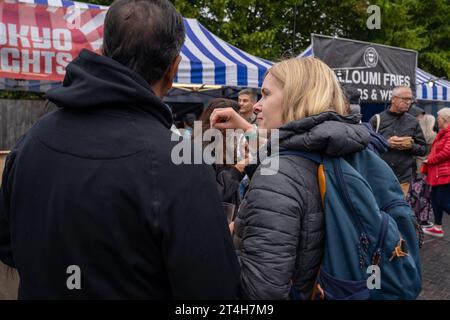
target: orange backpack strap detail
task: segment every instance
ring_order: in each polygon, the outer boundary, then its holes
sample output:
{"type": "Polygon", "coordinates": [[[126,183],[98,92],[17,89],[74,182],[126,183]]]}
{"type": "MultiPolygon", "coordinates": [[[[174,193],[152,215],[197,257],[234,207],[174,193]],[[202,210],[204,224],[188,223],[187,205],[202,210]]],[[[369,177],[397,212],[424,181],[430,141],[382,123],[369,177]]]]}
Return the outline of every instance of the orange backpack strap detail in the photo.
{"type": "Polygon", "coordinates": [[[324,166],[325,165],[321,164],[318,167],[318,181],[319,189],[322,201],[322,206],[324,207],[326,188],[326,180],[324,166]]]}

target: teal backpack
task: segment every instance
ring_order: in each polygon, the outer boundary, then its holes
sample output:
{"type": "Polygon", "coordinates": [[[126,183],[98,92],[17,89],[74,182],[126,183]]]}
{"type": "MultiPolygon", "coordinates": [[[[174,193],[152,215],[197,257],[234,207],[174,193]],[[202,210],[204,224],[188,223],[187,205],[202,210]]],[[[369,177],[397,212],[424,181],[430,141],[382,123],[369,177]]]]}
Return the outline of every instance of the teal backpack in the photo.
{"type": "MultiPolygon", "coordinates": [[[[306,158],[319,164],[318,169],[318,177],[325,215],[325,247],[324,254],[313,292],[312,299],[348,300],[383,299],[415,299],[420,294],[422,281],[419,250],[422,240],[421,230],[411,209],[405,200],[399,183],[390,167],[374,153],[367,149],[345,157],[334,157],[324,156],[314,153],[283,149],[279,155],[294,155],[306,158]]],[[[292,285],[290,295],[292,299],[301,298],[296,288],[292,285]]]]}

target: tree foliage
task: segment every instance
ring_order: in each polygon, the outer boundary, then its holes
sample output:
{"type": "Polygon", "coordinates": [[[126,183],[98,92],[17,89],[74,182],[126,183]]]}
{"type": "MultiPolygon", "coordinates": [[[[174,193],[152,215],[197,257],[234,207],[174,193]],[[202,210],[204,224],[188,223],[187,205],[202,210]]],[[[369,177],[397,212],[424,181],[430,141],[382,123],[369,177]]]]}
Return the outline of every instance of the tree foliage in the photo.
{"type": "MultiPolygon", "coordinates": [[[[287,56],[295,56],[302,52],[310,43],[310,35],[314,33],[372,42],[411,49],[419,51],[419,66],[437,76],[450,79],[450,1],[446,0],[314,0],[283,0],[279,1],[263,0],[171,0],[184,17],[198,19],[204,26],[224,40],[247,52],[269,60],[276,61],[287,56]],[[367,11],[368,5],[378,5],[381,10],[381,30],[368,30],[366,23],[370,15],[367,11]]],[[[110,5],[113,0],[81,0],[93,4],[110,5]]],[[[8,93],[8,97],[15,97],[17,93],[8,93]]]]}
{"type": "Polygon", "coordinates": [[[323,34],[401,47],[419,51],[419,66],[439,76],[450,78],[450,2],[446,0],[374,0],[370,1],[354,0],[307,1],[299,0],[270,1],[252,0],[175,0],[175,6],[186,17],[197,19],[214,33],[237,47],[264,58],[275,61],[287,55],[297,55],[310,44],[310,33],[323,34]],[[368,30],[366,23],[370,15],[367,11],[368,5],[378,5],[381,10],[381,30],[368,30]]]}
{"type": "MultiPolygon", "coordinates": [[[[424,69],[438,76],[444,76],[450,79],[450,1],[446,0],[324,0],[283,0],[279,1],[263,0],[171,0],[184,17],[197,19],[208,29],[226,41],[245,51],[269,60],[276,61],[284,57],[299,55],[310,43],[310,35],[314,33],[341,37],[395,46],[419,51],[419,66],[424,69]],[[367,11],[368,5],[378,5],[381,10],[381,30],[368,30],[366,23],[370,15],[367,11]]],[[[92,0],[87,2],[105,5],[110,5],[112,0],[92,0]]]]}

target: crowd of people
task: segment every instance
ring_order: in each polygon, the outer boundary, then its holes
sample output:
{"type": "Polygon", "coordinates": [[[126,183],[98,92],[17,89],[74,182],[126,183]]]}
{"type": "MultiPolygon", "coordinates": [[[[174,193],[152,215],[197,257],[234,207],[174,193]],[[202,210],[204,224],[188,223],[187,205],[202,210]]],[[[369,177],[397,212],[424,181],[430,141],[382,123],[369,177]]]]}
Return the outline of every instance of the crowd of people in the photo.
{"type": "MultiPolygon", "coordinates": [[[[47,98],[59,108],[42,118],[17,144],[8,157],[3,175],[0,198],[0,260],[20,273],[19,298],[24,299],[125,299],[293,299],[293,289],[302,300],[313,296],[325,248],[325,213],[319,163],[291,154],[280,156],[277,172],[268,176],[261,171],[259,148],[268,146],[268,158],[275,155],[274,137],[261,132],[276,130],[278,148],[342,158],[370,149],[386,162],[393,174],[386,183],[409,202],[426,234],[442,238],[444,212],[450,213],[450,108],[440,109],[437,119],[438,133],[434,132],[434,116],[426,114],[411,115],[412,91],[407,87],[395,87],[389,109],[362,124],[357,93],[342,88],[334,73],[326,64],[315,58],[287,59],[272,66],[265,75],[259,100],[254,90],[242,90],[237,101],[221,98],[211,100],[201,116],[201,132],[195,132],[195,114],[185,117],[183,139],[193,140],[208,129],[219,129],[225,156],[232,154],[233,164],[223,160],[213,164],[174,164],[170,156],[176,143],[172,138],[173,122],[171,110],[162,100],[167,93],[177,72],[184,35],[183,18],[167,0],[116,0],[106,14],[102,56],[86,50],[68,66],[63,87],[48,91],[47,98]],[[81,272],[81,286],[75,289],[67,287],[68,267],[77,265],[81,272]],[[234,205],[232,222],[228,223],[222,208],[229,203],[234,205]],[[243,133],[228,138],[226,131],[233,129],[243,133]]],[[[401,240],[396,256],[403,256],[401,240]]]]}

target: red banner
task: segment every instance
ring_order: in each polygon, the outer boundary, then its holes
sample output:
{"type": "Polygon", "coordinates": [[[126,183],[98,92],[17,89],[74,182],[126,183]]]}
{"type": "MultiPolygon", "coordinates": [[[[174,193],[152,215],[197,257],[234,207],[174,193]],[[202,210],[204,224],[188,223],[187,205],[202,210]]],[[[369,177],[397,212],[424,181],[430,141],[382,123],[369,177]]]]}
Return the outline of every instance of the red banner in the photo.
{"type": "Polygon", "coordinates": [[[106,10],[96,9],[84,9],[72,7],[56,7],[34,4],[0,1],[0,77],[33,80],[51,80],[60,81],[64,78],[65,68],[79,53],[84,48],[99,52],[103,38],[103,26],[106,10]]]}

